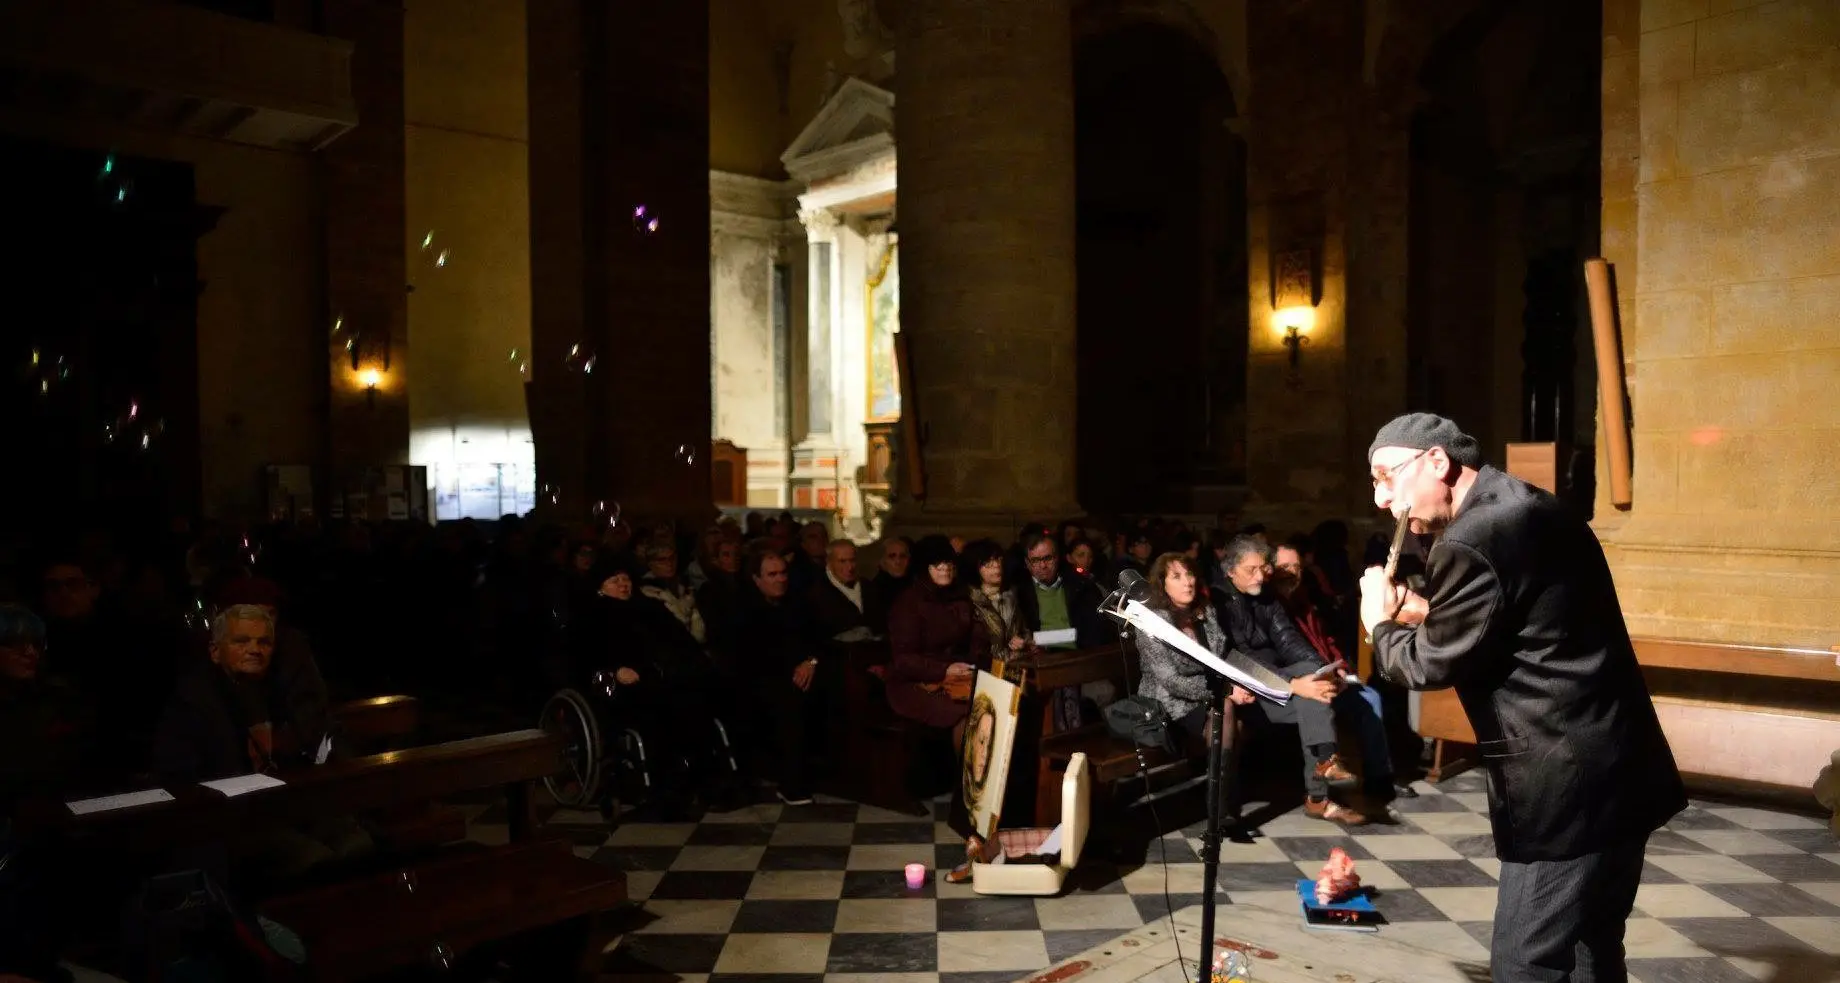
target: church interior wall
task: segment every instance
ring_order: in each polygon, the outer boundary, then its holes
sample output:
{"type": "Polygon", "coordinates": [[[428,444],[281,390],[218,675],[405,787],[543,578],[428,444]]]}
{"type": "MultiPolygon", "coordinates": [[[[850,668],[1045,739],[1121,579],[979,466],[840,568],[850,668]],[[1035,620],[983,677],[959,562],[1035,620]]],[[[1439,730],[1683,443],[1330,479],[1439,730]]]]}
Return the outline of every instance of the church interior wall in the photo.
{"type": "MultiPolygon", "coordinates": [[[[523,0],[411,0],[404,9],[404,59],[406,231],[409,330],[416,355],[415,371],[408,374],[411,462],[428,466],[438,514],[447,519],[462,505],[451,497],[463,481],[475,489],[492,480],[502,481],[498,507],[467,494],[468,515],[514,511],[516,486],[531,484],[534,459],[520,367],[529,361],[531,305],[525,7],[523,0]]],[[[601,371],[616,370],[617,359],[606,359],[601,371]]]]}

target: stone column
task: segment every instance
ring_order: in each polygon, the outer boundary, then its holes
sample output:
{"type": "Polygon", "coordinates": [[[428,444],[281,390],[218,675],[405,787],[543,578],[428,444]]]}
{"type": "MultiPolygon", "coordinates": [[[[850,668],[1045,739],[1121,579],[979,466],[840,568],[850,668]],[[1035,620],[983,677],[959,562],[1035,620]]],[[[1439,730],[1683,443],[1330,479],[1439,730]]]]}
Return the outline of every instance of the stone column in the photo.
{"type": "Polygon", "coordinates": [[[353,41],[352,88],[362,124],[330,145],[319,156],[324,181],[328,360],[328,441],[325,492],[335,497],[355,488],[365,469],[408,462],[409,444],[406,237],[405,147],[403,69],[403,11],[400,4],[381,5],[357,0],[329,0],[324,6],[324,32],[353,41]],[[366,385],[375,379],[374,394],[366,385]]]}
{"type": "Polygon", "coordinates": [[[1065,0],[931,0],[911,6],[897,31],[902,328],[912,358],[911,378],[904,381],[904,414],[917,413],[925,464],[925,501],[898,503],[892,524],[903,532],[1010,533],[1020,521],[1078,514],[1074,474],[1076,372],[1074,135],[1071,20],[1065,0]]]}
{"type": "Polygon", "coordinates": [[[710,514],[710,209],[708,123],[708,7],[701,4],[607,4],[597,0],[529,0],[530,144],[533,323],[531,409],[540,483],[558,485],[560,518],[585,518],[595,500],[619,501],[626,516],[706,519],[710,514]]]}

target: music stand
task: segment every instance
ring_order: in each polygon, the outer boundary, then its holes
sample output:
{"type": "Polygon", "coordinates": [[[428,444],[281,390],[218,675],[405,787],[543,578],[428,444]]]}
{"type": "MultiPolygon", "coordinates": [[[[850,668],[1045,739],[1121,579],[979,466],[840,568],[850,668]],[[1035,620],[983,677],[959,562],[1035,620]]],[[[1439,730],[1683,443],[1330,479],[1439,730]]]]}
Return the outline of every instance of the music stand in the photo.
{"type": "Polygon", "coordinates": [[[1212,979],[1223,810],[1224,731],[1226,724],[1223,707],[1234,683],[1275,702],[1286,703],[1289,697],[1288,681],[1236,650],[1218,658],[1141,601],[1129,599],[1123,587],[1105,599],[1100,612],[1154,637],[1207,667],[1210,697],[1207,721],[1207,821],[1201,853],[1206,888],[1202,899],[1201,946],[1197,983],[1212,983],[1212,979]]]}

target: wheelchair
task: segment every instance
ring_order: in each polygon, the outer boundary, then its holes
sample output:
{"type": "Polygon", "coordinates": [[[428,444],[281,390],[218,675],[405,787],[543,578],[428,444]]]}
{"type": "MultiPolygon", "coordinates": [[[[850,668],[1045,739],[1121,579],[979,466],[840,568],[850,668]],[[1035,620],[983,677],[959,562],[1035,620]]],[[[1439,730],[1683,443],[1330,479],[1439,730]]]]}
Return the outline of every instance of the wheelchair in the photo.
{"type": "MultiPolygon", "coordinates": [[[[564,769],[542,779],[546,789],[561,807],[580,809],[595,806],[610,823],[618,818],[622,803],[639,804],[651,800],[668,773],[694,772],[694,764],[679,754],[676,761],[663,760],[662,741],[649,742],[641,730],[622,719],[617,708],[629,696],[615,678],[614,670],[595,670],[582,686],[561,688],[544,702],[538,727],[565,743],[564,769]]],[[[713,714],[708,721],[713,730],[711,750],[715,770],[735,777],[740,771],[727,724],[713,714]]]]}

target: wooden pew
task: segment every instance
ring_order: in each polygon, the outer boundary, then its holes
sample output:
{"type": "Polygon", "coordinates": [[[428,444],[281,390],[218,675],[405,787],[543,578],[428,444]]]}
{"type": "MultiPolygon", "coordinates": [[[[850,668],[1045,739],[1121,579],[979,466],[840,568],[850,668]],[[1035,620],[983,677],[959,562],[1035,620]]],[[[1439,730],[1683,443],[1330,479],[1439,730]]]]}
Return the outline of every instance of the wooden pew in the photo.
{"type": "Polygon", "coordinates": [[[893,811],[920,815],[927,811],[908,785],[916,754],[927,735],[920,727],[894,713],[889,706],[883,682],[873,670],[887,666],[890,654],[886,641],[872,641],[842,645],[842,706],[832,740],[842,750],[844,778],[849,787],[841,791],[856,801],[893,811]]]}
{"type": "MultiPolygon", "coordinates": [[[[1813,781],[1840,743],[1840,668],[1833,651],[1672,639],[1636,638],[1633,642],[1678,765],[1695,788],[1810,799],[1813,781]]],[[[1453,690],[1421,694],[1419,734],[1437,742],[1431,781],[1435,782],[1466,767],[1476,737],[1453,690]]]]}
{"type": "Polygon", "coordinates": [[[386,695],[337,704],[330,708],[329,718],[333,725],[336,740],[343,741],[347,747],[362,753],[371,753],[387,750],[413,736],[421,724],[419,701],[411,695],[386,695]]]}
{"type": "MultiPolygon", "coordinates": [[[[576,856],[566,840],[536,840],[507,846],[459,852],[410,867],[272,901],[260,907],[263,914],[297,933],[306,945],[309,980],[350,981],[437,962],[436,953],[457,963],[475,948],[548,927],[576,921],[583,930],[576,951],[548,952],[549,960],[568,963],[539,972],[540,978],[597,978],[602,950],[612,937],[604,914],[626,900],[625,877],[620,871],[576,856]]],[[[559,941],[550,939],[525,947],[541,957],[559,941]]]]}
{"type": "Polygon", "coordinates": [[[1121,694],[1127,691],[1126,683],[1138,676],[1135,648],[1118,643],[1070,651],[1047,651],[1007,662],[1003,668],[1005,676],[1025,687],[1024,709],[1039,718],[1020,722],[1034,739],[1019,737],[1010,773],[1013,785],[1018,775],[1032,772],[1034,825],[1052,827],[1061,819],[1061,774],[1074,753],[1085,753],[1096,792],[1109,795],[1120,781],[1138,776],[1145,765],[1154,769],[1172,763],[1169,755],[1160,749],[1145,749],[1141,763],[1138,750],[1131,742],[1111,736],[1103,721],[1067,731],[1056,731],[1050,694],[1055,690],[1107,679],[1117,683],[1121,694]]]}
{"type": "Polygon", "coordinates": [[[351,815],[424,803],[455,793],[502,785],[507,796],[511,839],[527,840],[536,826],[530,786],[537,780],[564,767],[562,741],[539,730],[525,730],[343,760],[282,775],[285,785],[230,797],[197,785],[168,788],[172,801],[76,816],[61,803],[36,802],[24,806],[21,826],[56,830],[78,841],[101,841],[147,853],[226,838],[239,831],[273,828],[319,818],[351,815]]]}

